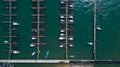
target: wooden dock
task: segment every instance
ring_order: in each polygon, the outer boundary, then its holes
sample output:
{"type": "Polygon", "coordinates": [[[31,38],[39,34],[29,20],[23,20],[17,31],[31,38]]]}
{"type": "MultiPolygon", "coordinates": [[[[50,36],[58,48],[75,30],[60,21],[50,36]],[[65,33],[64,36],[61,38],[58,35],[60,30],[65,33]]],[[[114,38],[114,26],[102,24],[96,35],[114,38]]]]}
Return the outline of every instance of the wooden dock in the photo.
{"type": "MultiPolygon", "coordinates": [[[[9,30],[9,37],[10,35],[9,40],[9,58],[10,60],[11,56],[12,51],[11,53],[12,49],[11,50],[12,46],[12,44],[11,46],[12,40],[11,38],[12,34],[12,30],[9,30]]],[[[9,1],[9,16],[10,14],[9,19],[9,23],[10,21],[9,25],[9,29],[11,29],[12,25],[11,26],[12,18],[11,16],[12,12],[11,6],[12,7],[11,1],[9,1]]]]}
{"type": "Polygon", "coordinates": [[[65,42],[63,43],[60,39],[60,45],[65,45],[65,59],[68,60],[68,47],[70,43],[70,45],[74,44],[70,42],[69,38],[72,36],[73,38],[72,33],[70,36],[70,32],[74,31],[73,30],[72,27],[73,29],[72,24],[74,23],[73,18],[73,13],[68,13],[71,11],[73,11],[73,7],[68,7],[72,4],[73,6],[73,0],[60,0],[60,4],[61,2],[60,7],[61,14],[60,17],[60,32],[62,30],[66,31],[64,33],[62,32],[59,33],[64,35],[60,35],[59,39],[60,38],[62,38],[60,37],[64,38],[65,42]],[[71,18],[72,20],[72,22],[70,22],[70,20],[71,18]],[[66,12],[61,12],[64,10],[66,12]],[[70,26],[71,24],[71,28],[70,26]],[[72,18],[71,17],[72,15],[72,18]]]}
{"type": "Polygon", "coordinates": [[[66,48],[65,46],[66,52],[66,60],[68,60],[68,29],[67,31],[68,27],[68,0],[66,0],[66,48]]]}
{"type": "MultiPolygon", "coordinates": [[[[37,43],[37,60],[39,60],[40,48],[40,43],[39,45],[40,41],[40,39],[41,38],[37,37],[38,38],[37,41],[38,45],[37,43]]],[[[39,33],[40,35],[39,25],[40,27],[39,21],[40,23],[40,16],[38,15],[37,17],[38,20],[36,21],[38,22],[37,25],[37,30],[38,28],[37,32],[37,36],[40,36],[39,33]]],[[[39,14],[40,10],[40,7],[39,0],[37,2],[37,8],[38,6],[37,13],[37,14],[39,14]]]]}
{"type": "Polygon", "coordinates": [[[40,40],[40,39],[46,37],[42,34],[41,33],[41,32],[45,32],[45,29],[40,27],[42,26],[41,25],[44,27],[45,22],[43,20],[42,22],[40,18],[45,16],[45,14],[39,12],[45,9],[45,7],[44,6],[40,6],[41,3],[45,3],[45,1],[43,0],[32,0],[33,4],[36,4],[38,6],[33,6],[32,9],[33,11],[37,11],[37,13],[36,14],[32,14],[32,17],[36,18],[38,20],[33,21],[32,23],[33,27],[37,27],[36,28],[32,28],[32,34],[33,32],[32,37],[35,37],[37,39],[37,43],[33,42],[32,44],[36,45],[37,47],[37,52],[36,50],[37,56],[37,60],[41,59],[40,58],[40,47],[41,43],[43,45],[45,45],[45,43],[42,43],[40,40]],[[36,31],[36,32],[35,33],[35,31],[36,31]]]}
{"type": "Polygon", "coordinates": [[[94,0],[94,44],[93,55],[93,59],[96,60],[96,0],[94,0]]]}
{"type": "Polygon", "coordinates": [[[11,56],[14,50],[12,47],[12,45],[17,45],[17,42],[14,41],[14,43],[12,42],[14,37],[14,39],[18,38],[18,35],[13,35],[13,31],[17,31],[19,29],[13,28],[12,27],[14,24],[12,23],[15,23],[16,26],[17,21],[13,22],[15,21],[12,21],[12,17],[15,16],[17,16],[17,14],[12,14],[12,11],[18,8],[13,6],[12,7],[12,3],[18,1],[16,0],[5,0],[3,1],[9,4],[9,5],[4,8],[7,10],[8,10],[8,14],[3,14],[4,17],[8,17],[10,19],[8,21],[4,21],[4,24],[8,25],[7,24],[9,25],[7,29],[4,30],[8,30],[6,31],[10,34],[2,37],[7,38],[8,38],[8,43],[2,43],[5,44],[9,45],[9,49],[8,50],[4,50],[8,52],[8,58],[10,61],[11,57],[11,56]]]}

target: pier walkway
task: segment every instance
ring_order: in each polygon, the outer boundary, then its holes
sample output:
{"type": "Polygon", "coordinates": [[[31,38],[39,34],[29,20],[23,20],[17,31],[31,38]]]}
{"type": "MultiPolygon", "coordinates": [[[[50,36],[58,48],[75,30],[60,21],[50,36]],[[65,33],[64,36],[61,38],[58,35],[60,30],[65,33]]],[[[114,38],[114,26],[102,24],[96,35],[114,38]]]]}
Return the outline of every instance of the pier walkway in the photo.
{"type": "Polygon", "coordinates": [[[23,59],[25,60],[0,60],[0,63],[79,63],[92,64],[120,64],[120,60],[27,60],[23,59]]]}
{"type": "Polygon", "coordinates": [[[0,63],[5,63],[3,62],[12,63],[69,63],[69,60],[0,60],[0,63]]]}

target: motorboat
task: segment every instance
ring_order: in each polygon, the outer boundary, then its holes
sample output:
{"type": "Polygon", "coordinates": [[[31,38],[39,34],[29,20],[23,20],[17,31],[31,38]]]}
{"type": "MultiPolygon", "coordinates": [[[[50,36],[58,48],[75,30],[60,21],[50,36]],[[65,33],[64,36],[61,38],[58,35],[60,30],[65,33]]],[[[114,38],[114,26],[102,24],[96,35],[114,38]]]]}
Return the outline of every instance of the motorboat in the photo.
{"type": "Polygon", "coordinates": [[[86,43],[89,45],[93,45],[93,43],[91,42],[86,43]]]}
{"type": "Polygon", "coordinates": [[[68,45],[71,47],[73,47],[73,44],[68,45]]]}
{"type": "Polygon", "coordinates": [[[65,37],[59,37],[59,40],[61,40],[65,39],[65,37]]]}
{"type": "Polygon", "coordinates": [[[33,37],[32,36],[32,40],[35,40],[37,38],[33,37]]]}
{"type": "Polygon", "coordinates": [[[73,40],[73,37],[71,37],[67,39],[72,40],[73,40]]]}
{"type": "Polygon", "coordinates": [[[30,44],[30,47],[34,47],[35,45],[34,44],[30,44]]]}
{"type": "Polygon", "coordinates": [[[96,27],[97,30],[103,30],[99,27],[96,27]]]}
{"type": "Polygon", "coordinates": [[[31,56],[33,56],[37,53],[35,52],[36,51],[32,52],[31,56]]]}
{"type": "Polygon", "coordinates": [[[20,54],[20,51],[15,50],[14,49],[13,54],[20,54]]]}
{"type": "Polygon", "coordinates": [[[58,46],[61,48],[64,47],[63,43],[62,45],[58,46]]]}

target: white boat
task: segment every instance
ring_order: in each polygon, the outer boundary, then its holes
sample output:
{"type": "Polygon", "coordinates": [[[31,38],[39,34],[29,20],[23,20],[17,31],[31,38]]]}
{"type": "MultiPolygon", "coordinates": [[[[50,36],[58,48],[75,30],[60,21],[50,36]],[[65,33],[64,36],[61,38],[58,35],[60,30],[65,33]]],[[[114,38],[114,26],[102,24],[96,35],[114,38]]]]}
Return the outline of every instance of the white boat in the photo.
{"type": "Polygon", "coordinates": [[[61,32],[60,36],[64,36],[63,32],[62,34],[61,32]]]}
{"type": "Polygon", "coordinates": [[[20,54],[20,51],[15,50],[14,49],[13,54],[20,54]]]}
{"type": "Polygon", "coordinates": [[[62,32],[62,33],[66,31],[64,30],[59,31],[62,32]]]}
{"type": "Polygon", "coordinates": [[[69,18],[73,18],[72,14],[70,17],[69,15],[69,18]]]}
{"type": "Polygon", "coordinates": [[[71,22],[73,22],[73,20],[68,20],[71,22]]]}
{"type": "Polygon", "coordinates": [[[75,5],[70,5],[68,6],[72,8],[74,6],[75,5]]]}
{"type": "Polygon", "coordinates": [[[64,2],[65,1],[61,1],[62,5],[64,2]]]}
{"type": "Polygon", "coordinates": [[[30,47],[34,47],[35,45],[34,44],[30,44],[30,47]]]}
{"type": "Polygon", "coordinates": [[[68,45],[71,47],[73,47],[73,44],[68,45]]]}
{"type": "Polygon", "coordinates": [[[59,40],[61,40],[65,39],[65,37],[59,37],[59,40]]]}
{"type": "Polygon", "coordinates": [[[61,22],[64,22],[66,20],[61,19],[61,22]]]}
{"type": "Polygon", "coordinates": [[[103,30],[99,27],[96,27],[98,31],[99,30],[103,30]]]}
{"type": "Polygon", "coordinates": [[[60,18],[65,18],[65,16],[60,16],[60,18]]]}
{"type": "Polygon", "coordinates": [[[34,56],[36,54],[35,50],[31,55],[32,56],[34,56]]]}
{"type": "Polygon", "coordinates": [[[69,40],[73,40],[73,37],[70,37],[69,40]]]}
{"type": "Polygon", "coordinates": [[[64,47],[64,45],[60,45],[60,48],[64,47]]]}
{"type": "Polygon", "coordinates": [[[86,43],[89,45],[93,45],[93,43],[91,42],[86,43]]]}
{"type": "Polygon", "coordinates": [[[18,23],[13,23],[14,26],[21,25],[18,23]]]}
{"type": "Polygon", "coordinates": [[[8,41],[4,41],[4,43],[10,43],[8,41]]]}
{"type": "Polygon", "coordinates": [[[33,37],[32,36],[32,40],[35,40],[37,38],[33,37]]]}

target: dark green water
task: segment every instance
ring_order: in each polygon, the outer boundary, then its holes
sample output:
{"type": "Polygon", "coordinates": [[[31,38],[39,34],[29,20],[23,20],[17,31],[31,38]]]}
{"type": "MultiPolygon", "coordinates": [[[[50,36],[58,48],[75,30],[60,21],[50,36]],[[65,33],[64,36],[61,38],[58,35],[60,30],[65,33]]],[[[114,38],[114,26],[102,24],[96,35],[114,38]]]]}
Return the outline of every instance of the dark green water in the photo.
{"type": "MultiPolygon", "coordinates": [[[[120,0],[97,0],[97,26],[101,27],[102,29],[102,31],[97,31],[97,59],[111,59],[116,60],[120,59],[120,52],[119,54],[120,48],[120,24],[120,19],[119,21],[120,15],[120,0]]],[[[75,0],[74,5],[74,46],[73,48],[69,48],[69,56],[74,54],[75,58],[68,58],[71,59],[93,59],[93,46],[88,45],[87,42],[93,42],[93,0],[75,0]]],[[[65,49],[63,48],[59,48],[59,43],[58,39],[59,35],[59,0],[46,0],[46,36],[45,40],[46,42],[46,46],[44,47],[42,46],[40,47],[41,51],[40,57],[41,59],[45,59],[45,55],[48,50],[50,51],[50,53],[48,57],[48,59],[65,59],[65,49]]],[[[18,14],[18,16],[12,19],[15,20],[19,22],[20,24],[20,26],[18,28],[19,38],[18,43],[19,41],[19,49],[21,52],[21,54],[19,55],[14,55],[13,54],[12,59],[36,59],[36,55],[34,56],[30,56],[33,51],[36,51],[36,48],[32,48],[29,46],[31,42],[31,27],[32,19],[31,15],[32,11],[31,8],[32,4],[31,0],[18,0],[17,3],[14,3],[14,6],[16,6],[19,8],[13,12],[18,14]]],[[[3,7],[8,5],[9,4],[5,4],[2,0],[0,0],[0,22],[1,20],[0,27],[0,50],[4,50],[8,49],[8,45],[2,45],[1,43],[6,39],[2,38],[2,36],[7,34],[7,32],[2,30],[1,29],[5,26],[2,22],[6,20],[8,20],[8,18],[3,17],[2,14],[8,12],[5,10],[3,10],[3,7]]],[[[99,65],[95,65],[95,67],[119,67],[120,65],[110,64],[97,64],[99,65]]],[[[0,59],[7,59],[8,57],[8,53],[6,52],[1,51],[0,54],[0,59]]],[[[51,65],[44,64],[38,65],[37,63],[36,67],[57,67],[56,64],[49,64],[51,65]]],[[[19,64],[15,66],[18,67],[23,67],[23,64],[19,64]]],[[[28,66],[34,67],[31,65],[25,64],[25,66],[30,67],[28,66]]]]}

